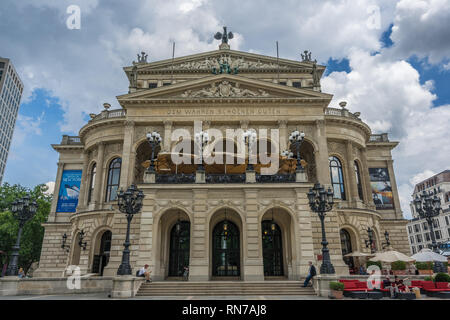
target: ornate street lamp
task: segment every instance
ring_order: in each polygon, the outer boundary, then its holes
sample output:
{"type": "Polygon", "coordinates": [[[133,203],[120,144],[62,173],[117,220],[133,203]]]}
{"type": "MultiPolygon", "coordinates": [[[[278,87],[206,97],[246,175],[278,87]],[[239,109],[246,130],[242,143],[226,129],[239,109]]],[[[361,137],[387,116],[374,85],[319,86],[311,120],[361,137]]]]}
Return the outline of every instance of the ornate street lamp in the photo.
{"type": "Polygon", "coordinates": [[[207,132],[202,131],[200,132],[195,134],[195,139],[196,143],[200,146],[201,162],[197,170],[198,171],[203,171],[205,170],[203,164],[203,150],[206,145],[209,141],[209,136],[207,132]]]}
{"type": "Polygon", "coordinates": [[[85,234],[84,231],[85,230],[81,230],[79,234],[79,240],[78,245],[84,250],[86,250],[87,242],[83,242],[85,234]]]}
{"type": "Polygon", "coordinates": [[[244,132],[243,136],[245,144],[248,146],[248,165],[247,167],[248,171],[254,171],[254,169],[253,165],[250,160],[250,156],[252,155],[253,147],[255,143],[257,138],[257,134],[255,129],[249,129],[244,132]]]}
{"type": "Polygon", "coordinates": [[[374,247],[374,237],[373,228],[372,230],[369,226],[367,230],[368,236],[369,239],[367,239],[365,240],[366,248],[369,248],[370,246],[371,253],[373,253],[375,252],[374,247]]]}
{"type": "Polygon", "coordinates": [[[296,172],[302,172],[305,170],[304,169],[301,164],[300,149],[300,148],[305,136],[305,132],[299,132],[297,129],[290,134],[289,139],[289,140],[296,150],[297,160],[297,165],[296,172]]]}
{"type": "Polygon", "coordinates": [[[126,239],[124,243],[124,248],[122,256],[122,260],[121,264],[118,268],[117,275],[130,275],[132,274],[130,262],[129,260],[130,256],[130,249],[129,251],[130,241],[129,237],[130,233],[130,224],[134,214],[138,213],[142,209],[144,195],[142,191],[138,189],[133,183],[126,191],[120,190],[118,197],[118,207],[121,212],[126,214],[127,218],[127,228],[126,239]]]}
{"type": "Polygon", "coordinates": [[[147,170],[152,173],[155,172],[154,165],[154,160],[155,152],[156,148],[160,145],[161,141],[162,140],[160,135],[158,132],[154,131],[155,132],[147,133],[146,136],[147,140],[151,148],[152,152],[150,161],[150,165],[148,169],[147,170]]]}
{"type": "Polygon", "coordinates": [[[386,231],[385,230],[384,237],[385,235],[386,242],[384,242],[382,243],[383,249],[384,249],[390,246],[390,244],[389,233],[386,231]]]}
{"type": "Polygon", "coordinates": [[[18,276],[18,262],[20,246],[20,241],[24,225],[29,220],[34,216],[37,210],[37,203],[33,200],[32,202],[29,195],[27,195],[22,198],[15,201],[12,204],[11,210],[15,219],[19,221],[19,228],[17,237],[15,245],[12,248],[11,262],[8,266],[6,273],[7,276],[18,276]]]}
{"type": "Polygon", "coordinates": [[[326,213],[332,209],[334,203],[332,190],[329,188],[327,192],[318,182],[310,190],[307,194],[311,210],[317,213],[319,217],[321,222],[322,236],[322,254],[323,260],[320,269],[320,274],[334,274],[335,271],[330,259],[329,250],[327,246],[328,244],[326,237],[325,231],[324,220],[326,213]]]}
{"type": "MultiPolygon", "coordinates": [[[[435,195],[433,196],[433,192],[428,193],[424,190],[422,194],[414,199],[414,205],[417,212],[422,219],[426,219],[429,227],[432,243],[432,249],[434,252],[439,254],[438,244],[437,244],[434,231],[433,218],[439,215],[441,208],[441,203],[440,198],[435,195]]],[[[435,272],[447,272],[447,269],[443,263],[435,260],[433,270],[435,272]]]]}
{"type": "Polygon", "coordinates": [[[67,252],[69,252],[70,248],[70,246],[66,245],[67,237],[66,233],[64,233],[62,237],[62,243],[61,248],[67,252]]]}

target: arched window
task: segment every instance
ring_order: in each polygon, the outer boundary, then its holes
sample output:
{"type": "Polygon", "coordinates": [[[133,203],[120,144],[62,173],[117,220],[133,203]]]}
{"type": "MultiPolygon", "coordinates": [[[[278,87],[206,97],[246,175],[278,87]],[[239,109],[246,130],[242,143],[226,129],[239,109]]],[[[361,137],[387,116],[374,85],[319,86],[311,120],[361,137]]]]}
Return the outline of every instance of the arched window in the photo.
{"type": "Polygon", "coordinates": [[[329,158],[329,162],[331,181],[334,193],[334,197],[339,199],[346,200],[344,183],[342,167],[340,160],[336,157],[333,156],[329,158]]]}
{"type": "Polygon", "coordinates": [[[360,200],[364,200],[363,197],[362,185],[361,180],[359,165],[358,165],[357,161],[354,161],[354,167],[356,178],[356,182],[357,186],[358,194],[360,200]]]}
{"type": "Polygon", "coordinates": [[[121,163],[121,158],[116,158],[110,163],[109,167],[107,184],[106,195],[106,202],[111,201],[113,201],[117,199],[117,193],[120,181],[121,163]]]}
{"type": "Polygon", "coordinates": [[[90,181],[89,191],[88,196],[88,203],[90,203],[92,199],[94,186],[95,186],[96,170],[96,164],[94,163],[91,170],[90,181]]]}
{"type": "MultiPolygon", "coordinates": [[[[340,238],[341,242],[342,254],[344,256],[347,254],[351,253],[353,251],[352,248],[351,239],[350,235],[348,231],[344,229],[340,229],[340,238]]],[[[354,267],[354,262],[352,257],[343,257],[344,262],[352,268],[354,267]]]]}

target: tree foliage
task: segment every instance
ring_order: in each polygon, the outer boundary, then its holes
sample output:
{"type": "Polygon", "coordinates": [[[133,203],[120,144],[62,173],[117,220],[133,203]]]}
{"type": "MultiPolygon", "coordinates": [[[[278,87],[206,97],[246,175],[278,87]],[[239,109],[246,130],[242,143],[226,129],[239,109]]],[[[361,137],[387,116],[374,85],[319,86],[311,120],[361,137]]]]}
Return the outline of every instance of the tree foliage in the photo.
{"type": "Polygon", "coordinates": [[[44,184],[39,185],[31,189],[18,185],[11,185],[5,182],[0,188],[0,250],[3,251],[2,260],[2,264],[7,262],[12,252],[12,248],[16,241],[18,230],[18,222],[13,216],[10,210],[12,202],[24,196],[29,193],[31,199],[35,200],[38,206],[37,211],[33,218],[26,223],[24,227],[20,243],[19,260],[19,267],[23,267],[26,273],[34,261],[39,261],[44,234],[44,229],[41,224],[46,222],[50,211],[52,196],[45,193],[49,188],[44,184]]]}

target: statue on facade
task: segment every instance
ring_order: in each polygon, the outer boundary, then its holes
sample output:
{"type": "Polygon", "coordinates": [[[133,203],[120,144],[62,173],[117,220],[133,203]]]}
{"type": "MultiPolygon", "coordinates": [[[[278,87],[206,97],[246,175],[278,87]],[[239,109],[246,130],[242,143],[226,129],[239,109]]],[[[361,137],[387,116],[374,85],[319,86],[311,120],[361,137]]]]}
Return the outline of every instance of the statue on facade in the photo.
{"type": "Polygon", "coordinates": [[[130,76],[129,74],[130,87],[135,88],[137,87],[137,67],[135,64],[132,69],[130,76]]]}
{"type": "Polygon", "coordinates": [[[320,85],[320,77],[319,73],[317,69],[317,63],[315,62],[314,61],[312,73],[313,79],[313,87],[319,87],[320,85]]]}
{"type": "Polygon", "coordinates": [[[307,50],[306,51],[305,49],[304,54],[301,54],[302,60],[302,62],[311,62],[315,63],[318,61],[316,60],[312,61],[311,54],[311,52],[307,50]]]}
{"type": "Polygon", "coordinates": [[[225,25],[223,28],[224,31],[222,32],[224,33],[218,32],[214,35],[214,38],[218,40],[222,40],[222,43],[228,44],[228,40],[231,39],[233,39],[234,36],[232,32],[228,32],[227,34],[227,28],[225,25]]]}
{"type": "Polygon", "coordinates": [[[137,54],[138,61],[133,61],[133,65],[144,63],[147,63],[148,54],[147,54],[143,51],[142,50],[141,55],[139,54],[137,54]]]}

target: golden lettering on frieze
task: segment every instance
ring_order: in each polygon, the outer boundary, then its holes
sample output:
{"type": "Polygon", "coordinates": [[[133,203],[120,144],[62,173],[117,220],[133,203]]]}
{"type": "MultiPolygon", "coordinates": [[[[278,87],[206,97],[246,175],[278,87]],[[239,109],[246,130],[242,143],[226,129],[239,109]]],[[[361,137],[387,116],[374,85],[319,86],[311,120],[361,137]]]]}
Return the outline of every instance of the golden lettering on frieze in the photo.
{"type": "Polygon", "coordinates": [[[280,115],[284,112],[279,108],[243,108],[200,108],[178,109],[171,109],[167,110],[167,115],[172,116],[223,116],[246,115],[254,116],[269,115],[280,115]]]}

